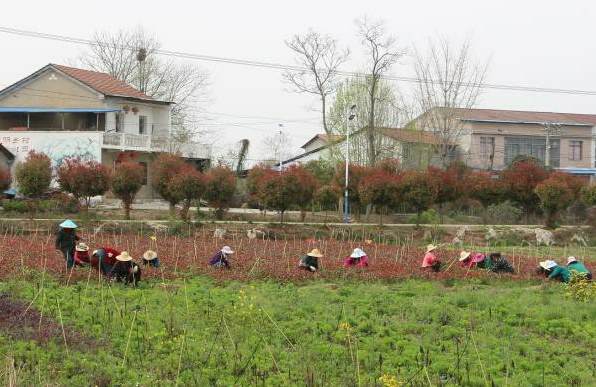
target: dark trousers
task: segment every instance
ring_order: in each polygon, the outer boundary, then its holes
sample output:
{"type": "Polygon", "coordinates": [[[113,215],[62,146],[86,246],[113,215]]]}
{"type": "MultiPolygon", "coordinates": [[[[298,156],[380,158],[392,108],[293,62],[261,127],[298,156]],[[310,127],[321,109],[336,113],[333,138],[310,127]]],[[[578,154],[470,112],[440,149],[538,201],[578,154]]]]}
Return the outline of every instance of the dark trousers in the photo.
{"type": "Polygon", "coordinates": [[[72,249],[62,249],[61,251],[65,259],[67,268],[68,269],[72,268],[74,265],[74,248],[72,249]]]}
{"type": "Polygon", "coordinates": [[[96,254],[98,257],[99,264],[99,268],[104,275],[109,275],[112,270],[112,265],[105,263],[106,254],[104,249],[99,249],[96,254]]]}

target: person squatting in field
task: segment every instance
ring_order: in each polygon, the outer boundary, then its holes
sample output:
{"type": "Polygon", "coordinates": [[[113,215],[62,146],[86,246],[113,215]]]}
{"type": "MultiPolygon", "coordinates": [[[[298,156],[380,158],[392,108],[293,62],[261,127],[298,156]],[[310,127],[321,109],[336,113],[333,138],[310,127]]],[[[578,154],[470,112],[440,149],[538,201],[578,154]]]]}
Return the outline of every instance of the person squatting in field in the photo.
{"type": "Polygon", "coordinates": [[[318,259],[323,257],[323,254],[317,249],[313,249],[299,260],[298,268],[302,269],[307,270],[311,272],[316,272],[319,268],[318,259]]]}
{"type": "Polygon", "coordinates": [[[439,247],[433,244],[429,244],[424,255],[421,267],[425,270],[431,270],[434,272],[439,272],[441,268],[441,262],[433,252],[439,247]]]}
{"type": "Polygon", "coordinates": [[[134,262],[132,257],[124,250],[120,255],[116,256],[116,262],[113,266],[110,272],[109,276],[113,278],[118,282],[123,282],[126,284],[132,283],[134,287],[140,282],[141,276],[141,270],[137,263],[134,262]]]}
{"type": "Polygon", "coordinates": [[[230,269],[230,263],[229,261],[234,252],[229,246],[225,246],[219,251],[210,259],[209,264],[214,267],[230,269]]]}
{"type": "Polygon", "coordinates": [[[571,272],[575,271],[576,272],[580,274],[585,275],[588,280],[592,280],[592,273],[588,270],[584,264],[580,262],[573,256],[569,256],[567,260],[567,269],[571,272]]]}
{"type": "Polygon", "coordinates": [[[143,266],[147,266],[156,268],[160,267],[160,262],[158,256],[156,252],[152,250],[147,250],[143,255],[142,260],[143,266]]]}
{"type": "Polygon", "coordinates": [[[93,251],[90,262],[91,266],[100,270],[103,275],[109,276],[113,267],[117,261],[116,257],[120,255],[120,251],[109,247],[102,247],[93,251]]]}
{"type": "Polygon", "coordinates": [[[74,258],[74,264],[78,266],[84,266],[88,264],[90,264],[89,247],[84,243],[83,242],[79,242],[75,247],[74,258]]]}
{"type": "Polygon", "coordinates": [[[360,248],[355,248],[349,256],[345,258],[343,263],[344,267],[350,267],[354,266],[359,267],[368,267],[368,257],[366,253],[360,248]]]}
{"type": "Polygon", "coordinates": [[[75,247],[78,240],[80,239],[76,233],[76,229],[78,226],[71,220],[67,219],[59,225],[59,230],[56,236],[55,245],[56,249],[60,251],[63,255],[68,269],[72,268],[74,265],[74,261],[75,247]]]}
{"type": "Polygon", "coordinates": [[[488,256],[481,253],[475,253],[464,251],[460,253],[459,261],[462,267],[470,269],[475,267],[488,270],[497,273],[505,272],[506,273],[514,273],[514,269],[507,259],[497,252],[496,253],[492,253],[488,256]]]}

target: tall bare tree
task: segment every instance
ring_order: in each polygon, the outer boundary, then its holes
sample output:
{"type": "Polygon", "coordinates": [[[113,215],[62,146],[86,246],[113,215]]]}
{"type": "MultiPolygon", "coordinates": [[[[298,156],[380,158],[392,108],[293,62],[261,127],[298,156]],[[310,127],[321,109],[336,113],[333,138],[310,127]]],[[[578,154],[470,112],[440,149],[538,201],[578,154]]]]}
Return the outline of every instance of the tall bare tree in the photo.
{"type": "Polygon", "coordinates": [[[337,85],[338,68],[349,58],[349,50],[339,48],[336,40],[327,35],[323,35],[310,29],[305,35],[294,35],[292,39],[285,42],[288,47],[295,53],[297,63],[301,70],[289,70],[284,73],[284,78],[296,92],[314,94],[320,97],[323,128],[326,134],[330,134],[327,119],[327,97],[335,92],[337,85]]]}
{"type": "Polygon", "coordinates": [[[469,40],[458,46],[454,45],[444,38],[429,39],[428,49],[424,52],[416,50],[414,68],[419,81],[415,94],[416,104],[423,113],[416,122],[417,128],[434,132],[440,140],[439,148],[441,161],[445,166],[451,162],[453,152],[465,130],[461,115],[466,113],[461,109],[469,109],[476,105],[486,74],[488,66],[488,61],[484,63],[476,62],[472,57],[469,40]]]}
{"type": "Polygon", "coordinates": [[[156,36],[148,33],[140,28],[132,30],[120,30],[115,32],[103,31],[96,32],[89,50],[79,57],[79,61],[85,66],[93,70],[107,73],[141,90],[153,98],[174,102],[172,109],[172,127],[174,131],[174,135],[182,141],[191,138],[196,134],[199,111],[197,105],[205,101],[209,78],[208,72],[195,65],[171,60],[165,61],[156,54],[161,46],[156,36]]]}
{"type": "Polygon", "coordinates": [[[356,21],[358,31],[358,35],[368,57],[367,72],[367,81],[369,105],[368,120],[366,131],[366,135],[368,143],[368,160],[371,165],[375,163],[377,158],[376,135],[376,113],[375,105],[378,97],[377,89],[382,78],[391,68],[395,64],[406,54],[405,50],[398,47],[395,37],[386,33],[384,21],[371,21],[366,16],[356,21]]]}

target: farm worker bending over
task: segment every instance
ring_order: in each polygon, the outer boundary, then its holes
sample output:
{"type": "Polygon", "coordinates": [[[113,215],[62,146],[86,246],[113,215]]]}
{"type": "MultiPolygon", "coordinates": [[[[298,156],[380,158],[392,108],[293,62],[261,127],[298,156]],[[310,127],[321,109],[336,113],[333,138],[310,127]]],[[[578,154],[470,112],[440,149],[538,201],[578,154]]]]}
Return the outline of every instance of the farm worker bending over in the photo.
{"type": "Polygon", "coordinates": [[[440,261],[433,252],[435,250],[439,247],[430,243],[427,247],[422,263],[421,267],[425,269],[428,268],[432,269],[435,273],[440,271],[441,263],[440,261]]]}
{"type": "Polygon", "coordinates": [[[546,275],[548,279],[555,279],[565,283],[569,282],[570,274],[569,270],[565,267],[559,266],[556,262],[551,260],[546,260],[548,261],[543,261],[539,263],[540,271],[546,275]]]}
{"type": "Polygon", "coordinates": [[[567,258],[567,267],[569,271],[575,271],[586,276],[587,279],[591,280],[592,278],[592,273],[586,268],[584,264],[578,261],[575,257],[571,256],[567,258]]]}
{"type": "Polygon", "coordinates": [[[307,270],[311,272],[317,271],[319,267],[318,263],[318,259],[323,257],[323,254],[317,249],[313,249],[306,255],[301,258],[299,262],[299,268],[307,270]]]}
{"type": "Polygon", "coordinates": [[[368,267],[368,257],[366,253],[360,248],[355,248],[351,254],[351,255],[344,259],[344,267],[356,266],[359,267],[368,267]]]}
{"type": "Polygon", "coordinates": [[[210,259],[209,264],[212,266],[220,268],[224,267],[228,269],[230,268],[229,260],[234,253],[234,252],[229,246],[225,246],[219,251],[210,259]]]}
{"type": "Polygon", "coordinates": [[[120,255],[116,256],[116,262],[111,270],[111,275],[119,282],[123,281],[127,284],[131,283],[136,286],[137,283],[140,282],[141,276],[141,270],[139,266],[134,262],[132,257],[124,250],[120,255]]]}
{"type": "Polygon", "coordinates": [[[476,267],[496,272],[504,272],[513,273],[514,271],[512,265],[499,253],[492,253],[488,256],[481,253],[474,253],[463,251],[461,251],[459,260],[462,267],[472,268],[476,267]]]}
{"type": "Polygon", "coordinates": [[[102,274],[106,275],[110,275],[112,268],[116,262],[116,258],[121,252],[109,247],[103,247],[93,251],[90,262],[92,266],[101,270],[102,274]]]}
{"type": "Polygon", "coordinates": [[[74,265],[74,255],[76,242],[79,240],[75,230],[78,226],[71,220],[66,220],[59,225],[60,228],[57,234],[55,244],[56,249],[60,251],[63,255],[66,261],[67,268],[72,268],[74,265]]]}
{"type": "Polygon", "coordinates": [[[83,266],[90,263],[89,251],[89,247],[84,243],[80,242],[76,245],[75,249],[74,258],[75,265],[78,265],[83,266]]]}
{"type": "Polygon", "coordinates": [[[158,256],[156,252],[152,250],[147,250],[143,255],[142,262],[144,266],[148,265],[152,267],[157,268],[161,265],[160,264],[158,256]]]}

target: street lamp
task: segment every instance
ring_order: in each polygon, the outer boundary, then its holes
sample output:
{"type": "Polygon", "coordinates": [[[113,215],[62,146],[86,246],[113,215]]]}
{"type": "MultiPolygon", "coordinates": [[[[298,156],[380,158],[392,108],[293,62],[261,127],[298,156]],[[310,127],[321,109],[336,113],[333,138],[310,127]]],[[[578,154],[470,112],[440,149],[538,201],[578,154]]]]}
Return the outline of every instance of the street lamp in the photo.
{"type": "Polygon", "coordinates": [[[279,159],[279,170],[281,174],[283,171],[283,160],[282,156],[283,136],[283,131],[282,133],[283,124],[279,123],[278,125],[279,131],[279,155],[278,153],[279,159]]]}
{"type": "Polygon", "coordinates": [[[349,157],[350,149],[349,145],[350,133],[350,125],[351,121],[355,118],[356,105],[354,104],[348,109],[346,109],[346,139],[345,174],[345,181],[344,204],[344,223],[350,223],[349,210],[349,193],[348,189],[349,181],[349,157]]]}

